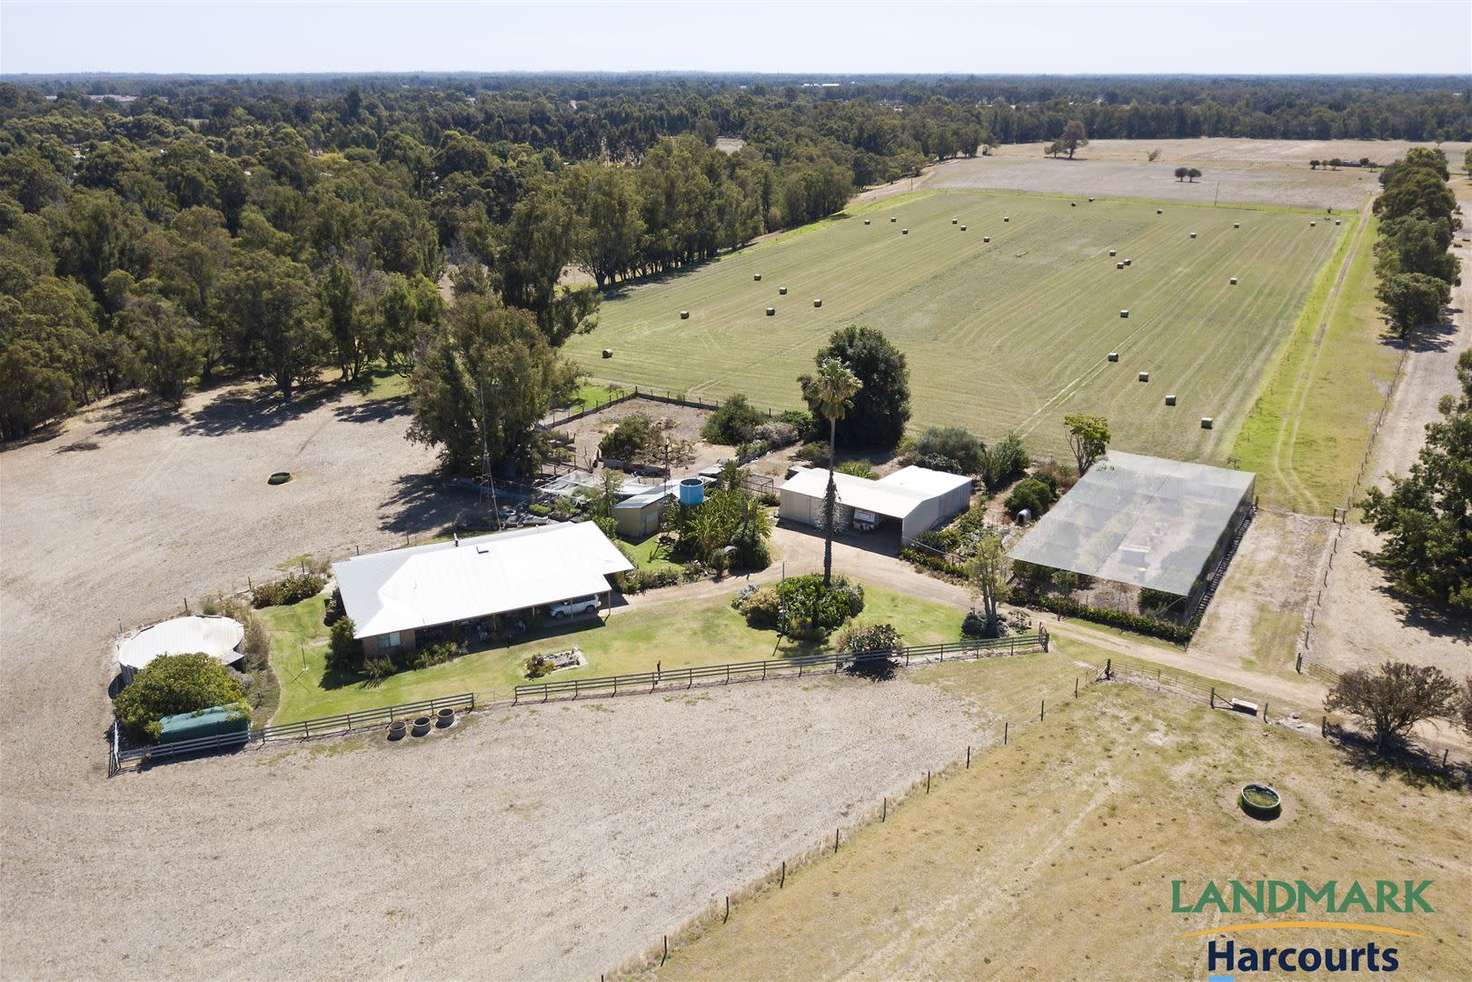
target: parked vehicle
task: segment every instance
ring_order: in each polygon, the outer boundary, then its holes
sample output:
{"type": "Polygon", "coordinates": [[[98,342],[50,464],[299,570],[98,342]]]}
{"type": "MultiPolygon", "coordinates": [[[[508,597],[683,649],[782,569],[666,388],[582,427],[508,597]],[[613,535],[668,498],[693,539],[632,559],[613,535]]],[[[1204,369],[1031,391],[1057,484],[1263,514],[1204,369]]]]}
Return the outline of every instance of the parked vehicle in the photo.
{"type": "Polygon", "coordinates": [[[555,619],[560,619],[598,612],[600,605],[597,595],[588,595],[581,597],[565,600],[552,605],[549,609],[550,616],[555,619]]]}

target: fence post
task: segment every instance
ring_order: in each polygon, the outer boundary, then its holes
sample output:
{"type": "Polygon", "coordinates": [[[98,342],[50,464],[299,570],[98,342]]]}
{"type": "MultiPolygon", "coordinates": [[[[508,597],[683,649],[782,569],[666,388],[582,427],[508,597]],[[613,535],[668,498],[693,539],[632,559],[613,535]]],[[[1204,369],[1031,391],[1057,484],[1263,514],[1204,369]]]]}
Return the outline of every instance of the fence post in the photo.
{"type": "Polygon", "coordinates": [[[1045,717],[1045,699],[1040,700],[1040,723],[1045,717]]]}
{"type": "Polygon", "coordinates": [[[1074,697],[1077,698],[1078,694],[1079,684],[1077,676],[1075,679],[1075,686],[1074,697]]]}
{"type": "Polygon", "coordinates": [[[1263,706],[1262,719],[1265,725],[1268,721],[1268,708],[1269,704],[1265,701],[1263,706]]]}
{"type": "Polygon", "coordinates": [[[931,771],[927,770],[926,793],[929,794],[931,789],[931,778],[932,774],[931,771]]]}
{"type": "Polygon", "coordinates": [[[881,821],[883,823],[887,821],[887,795],[883,799],[883,803],[881,821]]]}
{"type": "Polygon", "coordinates": [[[1008,738],[1009,722],[1004,720],[1004,746],[1006,746],[1008,742],[1008,738]]]}
{"type": "Polygon", "coordinates": [[[971,761],[971,748],[968,744],[966,751],[966,769],[969,769],[971,761]]]}
{"type": "Polygon", "coordinates": [[[1209,703],[1210,707],[1214,709],[1215,697],[1214,685],[1210,690],[1209,699],[1209,703]]]}
{"type": "Polygon", "coordinates": [[[1321,716],[1321,738],[1327,738],[1327,716],[1321,716]]]}
{"type": "Polygon", "coordinates": [[[839,828],[835,827],[834,851],[836,855],[839,848],[839,828]]]}
{"type": "Polygon", "coordinates": [[[1112,679],[1112,658],[1106,658],[1106,669],[1105,673],[1106,677],[1112,679]]]}
{"type": "Polygon", "coordinates": [[[783,859],[781,869],[781,877],[779,883],[779,889],[785,887],[785,883],[786,863],[783,859]]]}

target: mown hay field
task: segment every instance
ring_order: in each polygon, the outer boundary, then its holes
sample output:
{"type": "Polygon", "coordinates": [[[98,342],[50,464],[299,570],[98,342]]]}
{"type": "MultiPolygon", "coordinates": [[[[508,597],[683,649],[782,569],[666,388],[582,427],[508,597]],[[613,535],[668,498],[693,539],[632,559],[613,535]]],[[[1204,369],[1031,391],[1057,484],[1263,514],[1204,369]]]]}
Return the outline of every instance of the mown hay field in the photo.
{"type": "Polygon", "coordinates": [[[598,328],[569,342],[568,353],[596,378],[717,398],[743,391],[756,405],[799,406],[797,379],[833,330],[856,322],[881,329],[908,355],[915,425],[958,424],[992,439],[1016,428],[1037,452],[1064,453],[1062,417],[1072,411],[1100,412],[1111,419],[1117,447],[1188,459],[1223,457],[1275,353],[1296,321],[1314,278],[1356,216],[1335,227],[1333,216],[1276,208],[1188,206],[1150,201],[962,191],[921,193],[868,205],[825,223],[765,241],[692,270],[630,286],[604,302],[598,328]],[[1202,416],[1215,417],[1213,430],[1200,429],[1202,416]],[[1163,405],[1167,392],[1179,396],[1176,407],[1163,405]]]}

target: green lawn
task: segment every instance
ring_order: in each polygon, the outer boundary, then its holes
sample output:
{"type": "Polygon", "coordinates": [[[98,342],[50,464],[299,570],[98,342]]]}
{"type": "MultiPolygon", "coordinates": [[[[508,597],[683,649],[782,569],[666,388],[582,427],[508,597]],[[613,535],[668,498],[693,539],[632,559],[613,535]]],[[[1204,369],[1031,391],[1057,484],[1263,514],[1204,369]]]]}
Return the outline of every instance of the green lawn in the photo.
{"type": "MultiPolygon", "coordinates": [[[[688,603],[668,602],[641,609],[630,607],[615,609],[605,622],[594,622],[505,648],[474,653],[445,664],[395,675],[377,684],[327,675],[325,664],[327,633],[321,622],[326,598],[318,597],[287,607],[268,608],[259,612],[272,636],[272,664],[281,682],[281,705],[273,722],[279,724],[356,710],[472,691],[486,698],[505,697],[523,679],[523,663],[530,655],[578,646],[590,662],[584,669],[555,673],[558,680],[653,670],[658,663],[667,668],[781,657],[809,653],[819,648],[791,643],[778,644],[775,632],[752,630],[729,605],[731,594],[688,603]]],[[[963,610],[866,586],[866,608],[859,620],[865,623],[888,621],[911,643],[926,643],[958,639],[963,610]]]]}
{"type": "Polygon", "coordinates": [[[655,555],[659,548],[659,534],[653,534],[637,544],[619,538],[618,543],[640,570],[653,570],[668,569],[677,570],[683,568],[680,564],[669,559],[667,551],[659,552],[659,556],[655,555]]]}
{"type": "Polygon", "coordinates": [[[1370,439],[1371,428],[1395,374],[1400,351],[1385,343],[1376,301],[1372,251],[1377,225],[1372,219],[1355,242],[1348,269],[1337,295],[1332,288],[1350,244],[1346,242],[1322,273],[1296,327],[1231,447],[1242,468],[1258,473],[1257,491],[1264,501],[1299,512],[1327,515],[1344,506],[1370,439]]]}
{"type": "Polygon", "coordinates": [[[1282,340],[1294,327],[1316,275],[1349,228],[1297,210],[1163,204],[1136,200],[957,191],[905,196],[725,255],[689,272],[629,286],[603,303],[598,329],[570,340],[565,349],[581,366],[611,380],[688,392],[708,399],[743,391],[756,405],[799,406],[797,374],[811,369],[813,355],[834,329],[858,322],[882,329],[909,358],[915,426],[958,423],[991,440],[1017,428],[1037,451],[1066,455],[1061,419],[1071,411],[1108,415],[1118,447],[1190,460],[1221,457],[1282,340]],[[1202,415],[1217,419],[1213,431],[1199,428],[1202,415]],[[1164,394],[1177,394],[1177,406],[1164,407],[1164,394]],[[1136,381],[1140,370],[1152,373],[1148,385],[1136,381]],[[1106,362],[1109,351],[1121,352],[1119,364],[1106,362]]]}

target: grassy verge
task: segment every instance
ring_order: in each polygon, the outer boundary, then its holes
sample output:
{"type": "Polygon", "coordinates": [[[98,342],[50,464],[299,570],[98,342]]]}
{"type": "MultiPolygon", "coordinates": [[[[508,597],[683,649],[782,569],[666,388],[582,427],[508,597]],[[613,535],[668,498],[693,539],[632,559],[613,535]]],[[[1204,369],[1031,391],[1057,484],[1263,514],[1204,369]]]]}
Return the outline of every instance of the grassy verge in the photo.
{"type": "Polygon", "coordinates": [[[1305,513],[1327,514],[1344,505],[1370,439],[1373,420],[1391,385],[1399,353],[1383,342],[1374,294],[1373,253],[1376,225],[1373,219],[1356,239],[1348,235],[1321,272],[1297,324],[1273,366],[1254,405],[1232,443],[1231,454],[1242,468],[1258,473],[1257,492],[1266,503],[1305,513]],[[1332,287],[1347,256],[1349,265],[1337,295],[1332,287]]]}
{"type": "MultiPolygon", "coordinates": [[[[325,600],[319,596],[292,606],[263,609],[260,613],[272,637],[272,664],[281,683],[281,706],[273,722],[280,723],[470,691],[489,698],[508,697],[513,686],[525,681],[523,665],[529,656],[578,646],[589,661],[585,668],[555,673],[558,680],[672,668],[809,654],[826,646],[777,641],[776,633],[751,629],[729,605],[733,592],[683,603],[675,597],[616,609],[604,619],[589,620],[506,647],[472,653],[442,665],[397,674],[377,683],[327,672],[327,629],[321,624],[325,600]]],[[[865,623],[888,621],[911,643],[926,643],[958,639],[963,610],[866,586],[866,608],[859,620],[865,623]]]]}

